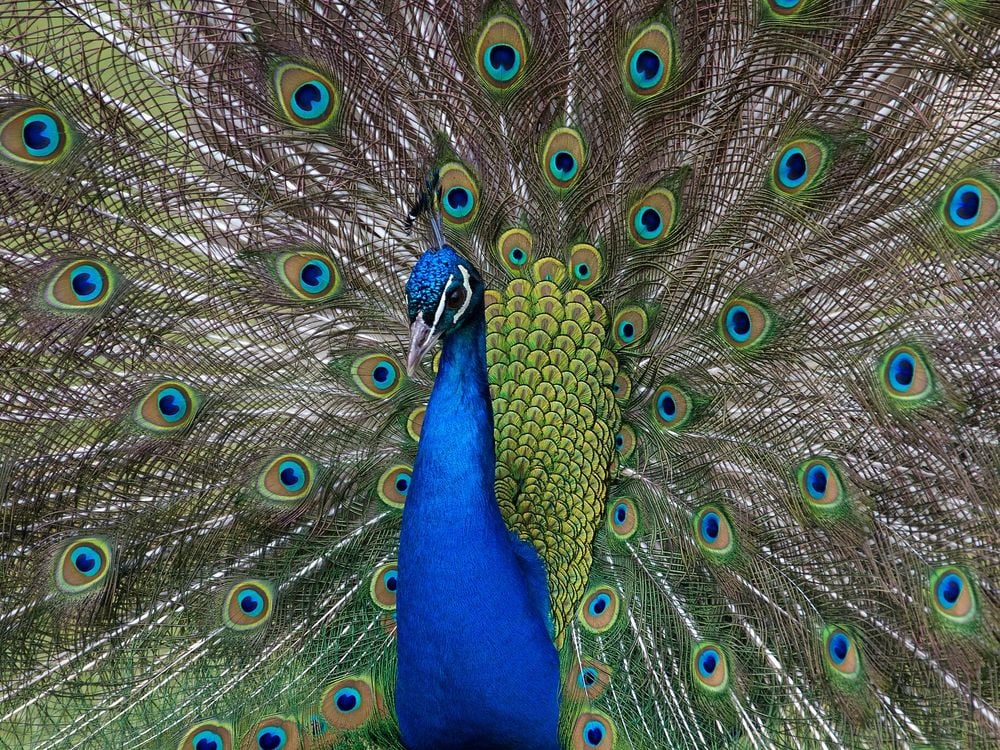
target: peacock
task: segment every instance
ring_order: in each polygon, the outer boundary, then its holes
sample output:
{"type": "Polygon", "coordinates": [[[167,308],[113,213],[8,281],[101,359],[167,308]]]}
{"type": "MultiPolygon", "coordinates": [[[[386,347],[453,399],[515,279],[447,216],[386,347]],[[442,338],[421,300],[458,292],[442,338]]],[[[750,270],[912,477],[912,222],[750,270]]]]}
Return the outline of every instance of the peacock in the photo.
{"type": "Polygon", "coordinates": [[[998,748],[1000,739],[1000,13],[993,0],[8,0],[0,9],[0,744],[18,749],[311,750],[556,750],[998,748]]]}

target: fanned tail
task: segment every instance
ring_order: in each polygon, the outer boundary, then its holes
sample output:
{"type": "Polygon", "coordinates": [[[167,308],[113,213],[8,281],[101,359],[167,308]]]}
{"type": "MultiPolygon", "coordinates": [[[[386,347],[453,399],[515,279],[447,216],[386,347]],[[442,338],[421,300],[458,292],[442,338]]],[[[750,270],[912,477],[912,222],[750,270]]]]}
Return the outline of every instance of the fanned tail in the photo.
{"type": "Polygon", "coordinates": [[[490,280],[490,361],[497,429],[499,499],[511,525],[543,554],[565,667],[563,729],[568,748],[988,747],[999,734],[998,523],[997,235],[1000,170],[996,10],[989,2],[768,2],[585,4],[348,3],[18,3],[0,11],[0,487],[4,574],[0,598],[0,746],[39,748],[193,747],[326,747],[396,747],[392,707],[397,536],[434,362],[408,377],[400,359],[407,337],[403,282],[416,257],[431,244],[412,196],[436,173],[443,234],[490,280]]]}

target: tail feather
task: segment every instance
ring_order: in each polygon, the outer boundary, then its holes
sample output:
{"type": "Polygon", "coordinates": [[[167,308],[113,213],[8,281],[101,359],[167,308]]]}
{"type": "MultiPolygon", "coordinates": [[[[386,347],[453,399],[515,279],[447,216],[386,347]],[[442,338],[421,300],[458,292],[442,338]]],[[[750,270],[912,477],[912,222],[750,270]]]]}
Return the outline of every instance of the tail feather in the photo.
{"type": "Polygon", "coordinates": [[[582,290],[600,304],[606,372],[616,373],[620,450],[579,603],[567,609],[563,731],[570,747],[984,747],[998,734],[997,521],[996,208],[1000,170],[996,17],[989,2],[699,2],[675,4],[396,4],[22,3],[0,12],[0,429],[3,544],[0,745],[41,747],[177,746],[205,731],[250,747],[260,727],[284,725],[306,747],[392,744],[394,566],[400,516],[434,364],[408,378],[399,359],[408,335],[402,280],[427,241],[406,231],[407,210],[430,167],[474,198],[471,218],[445,210],[445,232],[500,294],[514,277],[582,290]],[[52,157],[13,151],[6,127],[30,110],[65,140],[52,157]],[[481,53],[495,32],[519,48],[524,72],[490,78],[481,53]],[[985,225],[956,224],[951,212],[960,185],[975,185],[985,225]],[[661,52],[663,88],[639,71],[642,44],[661,52]],[[71,566],[74,554],[97,566],[96,587],[71,566]],[[560,172],[556,151],[572,153],[578,173],[560,172]],[[359,700],[359,713],[336,708],[343,689],[359,700]],[[914,378],[919,387],[895,391],[892,377],[914,378]],[[968,595],[947,608],[937,596],[968,595]]]}

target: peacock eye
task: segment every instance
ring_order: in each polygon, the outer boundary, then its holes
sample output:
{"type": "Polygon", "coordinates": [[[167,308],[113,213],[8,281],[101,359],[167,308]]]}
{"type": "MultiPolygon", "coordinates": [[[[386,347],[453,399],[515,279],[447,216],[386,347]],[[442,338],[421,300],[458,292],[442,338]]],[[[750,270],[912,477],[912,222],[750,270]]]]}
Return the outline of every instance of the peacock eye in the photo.
{"type": "Polygon", "coordinates": [[[448,292],[446,296],[446,307],[453,310],[460,308],[465,302],[467,294],[466,290],[463,286],[459,286],[448,292]]]}

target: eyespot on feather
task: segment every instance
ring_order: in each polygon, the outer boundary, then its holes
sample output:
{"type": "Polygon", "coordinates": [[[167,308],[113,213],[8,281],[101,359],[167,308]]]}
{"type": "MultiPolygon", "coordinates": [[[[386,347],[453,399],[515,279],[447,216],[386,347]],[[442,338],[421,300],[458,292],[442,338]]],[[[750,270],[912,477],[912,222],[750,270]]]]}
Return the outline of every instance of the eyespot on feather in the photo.
{"type": "Polygon", "coordinates": [[[952,231],[958,234],[975,233],[992,229],[1000,216],[1000,195],[995,186],[983,180],[967,178],[958,182],[945,193],[940,209],[946,226],[952,231]]]}
{"type": "Polygon", "coordinates": [[[324,129],[332,123],[338,113],[340,105],[340,97],[336,88],[328,77],[311,68],[299,63],[288,62],[275,67],[272,76],[275,96],[282,114],[289,123],[297,127],[312,130],[324,129]]]}
{"type": "Polygon", "coordinates": [[[662,92],[670,82],[674,56],[673,32],[663,23],[653,23],[640,30],[628,48],[624,57],[622,73],[627,92],[636,99],[648,99],[662,92]]]}
{"type": "Polygon", "coordinates": [[[677,199],[671,191],[658,187],[648,193],[630,208],[628,216],[628,230],[633,241],[640,247],[650,246],[665,239],[672,229],[677,213],[677,199]]]}
{"type": "Polygon", "coordinates": [[[891,399],[900,404],[915,405],[927,400],[933,393],[934,380],[931,370],[923,354],[914,347],[903,345],[891,348],[882,358],[880,368],[880,380],[883,392],[891,399]]]}
{"type": "Polygon", "coordinates": [[[52,109],[37,106],[17,110],[0,123],[0,153],[8,160],[20,165],[36,167],[53,164],[68,153],[73,140],[72,131],[64,117],[52,109]]]}
{"type": "Polygon", "coordinates": [[[412,467],[400,463],[391,467],[381,475],[378,486],[378,493],[381,500],[392,508],[401,509],[405,503],[406,498],[412,479],[412,467]]]}
{"type": "Polygon", "coordinates": [[[662,384],[655,392],[651,404],[651,412],[655,423],[664,428],[672,430],[679,430],[685,425],[691,414],[691,402],[684,390],[675,384],[670,382],[662,384]]]}
{"type": "Polygon", "coordinates": [[[531,267],[529,276],[532,281],[539,282],[545,281],[550,282],[556,285],[560,285],[566,279],[567,275],[565,264],[556,258],[550,257],[543,257],[534,262],[531,267]]]}
{"type": "Polygon", "coordinates": [[[620,462],[624,463],[631,457],[635,449],[637,440],[635,430],[629,425],[625,424],[621,424],[618,432],[615,436],[615,447],[618,453],[620,462]]]}
{"type": "Polygon", "coordinates": [[[799,14],[808,4],[810,0],[763,0],[764,7],[773,16],[779,20],[793,17],[799,14]]]}
{"type": "Polygon", "coordinates": [[[240,746],[240,750],[301,750],[301,741],[298,726],[295,720],[291,717],[276,715],[265,718],[258,722],[244,734],[240,746]]]}
{"type": "Polygon", "coordinates": [[[610,718],[603,714],[593,711],[588,711],[580,715],[574,724],[571,737],[571,747],[575,750],[612,750],[615,745],[615,732],[614,725],[610,718]]]}
{"type": "Polygon", "coordinates": [[[771,186],[778,194],[793,197],[805,197],[815,186],[828,169],[830,158],[830,149],[824,142],[813,138],[800,138],[790,142],[780,149],[775,159],[771,172],[771,186]]]}
{"type": "Polygon", "coordinates": [[[626,374],[619,372],[616,376],[612,384],[611,389],[615,399],[620,402],[625,402],[631,397],[632,387],[631,381],[626,374]]]}
{"type": "Polygon", "coordinates": [[[735,550],[736,540],[729,518],[719,505],[709,504],[702,507],[696,511],[692,518],[695,541],[707,558],[720,562],[727,560],[735,550]]]}
{"type": "Polygon", "coordinates": [[[838,626],[829,625],[822,632],[824,664],[829,675],[834,678],[836,683],[843,687],[858,680],[862,673],[862,661],[860,651],[855,640],[847,630],[838,626]]]}
{"type": "Polygon", "coordinates": [[[979,615],[977,591],[970,577],[962,568],[952,565],[937,568],[931,575],[929,586],[930,599],[933,610],[943,624],[963,628],[974,624],[979,615]]]}
{"type": "Polygon", "coordinates": [[[638,528],[639,519],[635,502],[632,498],[620,497],[609,502],[607,517],[608,529],[612,537],[620,541],[626,541],[635,535],[638,528]]]}
{"type": "Polygon", "coordinates": [[[842,478],[835,464],[830,460],[819,457],[813,457],[801,464],[797,471],[797,482],[800,495],[808,510],[815,516],[821,519],[839,516],[846,509],[847,495],[842,478]]]}
{"type": "Polygon", "coordinates": [[[747,350],[752,349],[764,342],[772,330],[772,321],[769,312],[755,301],[741,297],[735,297],[728,302],[721,312],[719,318],[719,333],[725,342],[736,349],[747,350]]]}
{"type": "Polygon", "coordinates": [[[279,280],[295,299],[310,302],[322,301],[335,297],[342,289],[342,279],[335,265],[329,258],[314,252],[299,251],[280,253],[277,256],[276,268],[279,280]]]}
{"type": "Polygon", "coordinates": [[[297,501],[308,495],[312,489],[316,472],[316,466],[311,460],[299,454],[287,453],[272,459],[260,474],[257,485],[258,491],[265,498],[279,502],[297,501]]]}
{"type": "Polygon", "coordinates": [[[579,132],[573,129],[563,127],[555,129],[548,137],[541,152],[541,167],[548,184],[558,192],[569,190],[579,181],[586,163],[586,152],[583,139],[579,132]]]}
{"type": "Polygon", "coordinates": [[[713,696],[718,696],[728,692],[730,685],[730,675],[727,656],[725,652],[718,644],[711,642],[702,642],[696,646],[691,659],[691,669],[695,684],[701,691],[713,696]]]}
{"type": "Polygon", "coordinates": [[[628,306],[619,311],[615,316],[612,323],[612,334],[614,347],[620,349],[634,347],[643,341],[648,329],[648,316],[644,309],[638,306],[628,306]]]}
{"type": "Polygon", "coordinates": [[[501,263],[515,276],[522,276],[524,269],[530,267],[533,261],[532,247],[533,243],[533,236],[527,231],[518,227],[504,231],[497,240],[496,249],[497,256],[501,263]]]}
{"type": "Polygon", "coordinates": [[[568,265],[569,275],[580,289],[589,289],[600,281],[603,275],[603,256],[595,246],[583,243],[573,246],[568,265]]]}
{"type": "Polygon", "coordinates": [[[590,659],[583,659],[573,664],[572,668],[568,670],[563,689],[563,696],[565,700],[576,702],[588,702],[597,700],[610,684],[611,672],[610,668],[600,662],[590,659]]]}
{"type": "Polygon", "coordinates": [[[364,676],[348,676],[335,681],[324,691],[321,703],[321,714],[332,728],[342,730],[352,730],[360,728],[368,721],[374,712],[382,710],[376,704],[375,692],[370,679],[364,676]]]}
{"type": "Polygon", "coordinates": [[[441,198],[442,215],[445,221],[454,226],[459,227],[470,224],[478,215],[480,198],[479,189],[468,170],[458,162],[449,162],[441,167],[439,171],[439,186],[441,198]]]}
{"type": "Polygon", "coordinates": [[[45,286],[44,299],[47,305],[59,311],[76,312],[83,312],[100,308],[109,300],[116,289],[119,281],[118,275],[111,266],[93,259],[79,259],[64,265],[53,275],[45,286]]]}
{"type": "Polygon", "coordinates": [[[223,624],[232,630],[245,631],[256,629],[267,623],[273,611],[273,590],[270,584],[260,580],[249,580],[238,583],[231,587],[226,596],[223,608],[223,624]]]}
{"type": "Polygon", "coordinates": [[[402,368],[394,358],[387,355],[373,354],[359,358],[352,364],[351,371],[354,381],[364,394],[377,398],[387,398],[397,391],[403,381],[404,377],[402,368]]]}
{"type": "Polygon", "coordinates": [[[59,590],[68,594],[77,594],[89,592],[98,589],[106,582],[112,559],[111,547],[105,540],[95,537],[83,537],[71,541],[62,551],[56,560],[55,571],[56,584],[59,590]]]}
{"type": "Polygon", "coordinates": [[[607,586],[599,586],[586,595],[579,608],[578,617],[585,629],[593,633],[604,633],[611,629],[617,620],[619,609],[619,596],[615,590],[607,586]]]}
{"type": "Polygon", "coordinates": [[[426,414],[426,407],[422,406],[414,409],[407,417],[407,431],[410,437],[415,441],[419,441],[421,431],[425,414],[426,414]]]}
{"type": "Polygon", "coordinates": [[[233,735],[231,726],[225,723],[214,720],[209,720],[198,724],[187,731],[178,745],[178,750],[233,750],[233,735]]]}
{"type": "Polygon", "coordinates": [[[475,53],[475,66],[480,79],[487,89],[500,93],[513,90],[523,82],[528,59],[528,51],[524,33],[519,24],[511,17],[495,16],[487,21],[477,41],[475,53]]]}
{"type": "Polygon", "coordinates": [[[371,578],[369,589],[370,595],[374,603],[383,610],[395,610],[398,586],[398,571],[396,562],[392,561],[383,565],[376,569],[371,578]]]}
{"type": "Polygon", "coordinates": [[[193,389],[178,381],[166,381],[154,387],[139,403],[135,410],[135,420],[139,426],[151,432],[163,434],[181,431],[190,424],[200,407],[201,399],[193,389]]]}

